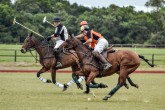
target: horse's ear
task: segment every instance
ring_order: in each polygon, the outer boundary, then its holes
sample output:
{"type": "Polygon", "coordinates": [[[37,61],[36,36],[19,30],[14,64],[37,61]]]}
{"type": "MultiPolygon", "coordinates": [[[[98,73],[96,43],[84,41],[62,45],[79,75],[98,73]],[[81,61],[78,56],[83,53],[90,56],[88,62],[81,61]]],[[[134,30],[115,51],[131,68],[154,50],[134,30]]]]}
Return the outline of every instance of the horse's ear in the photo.
{"type": "Polygon", "coordinates": [[[71,38],[73,38],[73,35],[70,30],[69,32],[68,30],[69,38],[73,39],[71,38]]]}
{"type": "Polygon", "coordinates": [[[72,35],[71,33],[71,39],[75,38],[74,37],[73,33],[72,35]]]}
{"type": "Polygon", "coordinates": [[[30,35],[31,38],[33,36],[33,32],[31,32],[30,35]]]}

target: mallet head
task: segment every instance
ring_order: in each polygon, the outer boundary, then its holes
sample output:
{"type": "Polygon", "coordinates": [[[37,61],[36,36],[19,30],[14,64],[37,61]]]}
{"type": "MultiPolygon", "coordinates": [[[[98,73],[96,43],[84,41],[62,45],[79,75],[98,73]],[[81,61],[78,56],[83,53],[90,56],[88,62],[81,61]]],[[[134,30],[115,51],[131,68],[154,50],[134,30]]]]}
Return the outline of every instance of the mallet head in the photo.
{"type": "Polygon", "coordinates": [[[46,21],[46,15],[43,20],[43,23],[47,22],[46,21]]]}
{"type": "Polygon", "coordinates": [[[13,26],[16,22],[16,18],[14,18],[13,21],[13,26]]]}

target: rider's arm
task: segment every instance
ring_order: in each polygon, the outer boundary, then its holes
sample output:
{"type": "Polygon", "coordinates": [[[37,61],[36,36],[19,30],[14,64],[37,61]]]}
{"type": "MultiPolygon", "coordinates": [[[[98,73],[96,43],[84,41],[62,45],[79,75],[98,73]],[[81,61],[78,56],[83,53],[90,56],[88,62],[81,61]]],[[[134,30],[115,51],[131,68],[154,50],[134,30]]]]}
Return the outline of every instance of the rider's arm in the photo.
{"type": "Polygon", "coordinates": [[[91,31],[88,31],[86,34],[86,35],[88,38],[88,40],[84,43],[82,44],[90,44],[92,42],[91,31]]]}
{"type": "Polygon", "coordinates": [[[78,39],[80,39],[84,37],[84,35],[82,34],[78,34],[80,35],[74,36],[78,39]]]}
{"type": "Polygon", "coordinates": [[[90,38],[84,43],[82,44],[90,44],[92,42],[92,38],[90,38]]]}

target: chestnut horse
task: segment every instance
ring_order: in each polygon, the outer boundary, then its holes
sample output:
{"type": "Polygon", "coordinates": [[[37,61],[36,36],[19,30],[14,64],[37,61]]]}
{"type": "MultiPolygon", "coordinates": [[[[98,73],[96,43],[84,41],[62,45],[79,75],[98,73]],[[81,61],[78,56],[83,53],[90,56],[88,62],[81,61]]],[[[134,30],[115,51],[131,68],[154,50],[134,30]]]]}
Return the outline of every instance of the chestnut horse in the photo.
{"type": "MultiPolygon", "coordinates": [[[[76,38],[71,37],[71,38],[66,40],[59,48],[67,49],[71,49],[75,50],[78,56],[80,64],[81,64],[81,70],[74,71],[72,72],[80,76],[84,76],[88,77],[86,84],[87,88],[89,88],[90,84],[90,82],[95,78],[99,76],[104,77],[109,76],[113,74],[118,72],[119,74],[118,83],[116,87],[109,92],[109,94],[104,97],[103,100],[109,100],[107,99],[111,97],[124,85],[126,85],[126,80],[127,78],[131,85],[137,87],[137,85],[133,83],[128,75],[132,73],[139,67],[140,63],[140,58],[141,58],[147,62],[150,66],[154,66],[147,61],[143,56],[139,55],[132,51],[126,50],[121,50],[111,53],[107,53],[109,52],[105,51],[102,53],[104,57],[106,57],[109,62],[113,65],[111,68],[106,71],[102,71],[100,75],[99,67],[100,63],[98,63],[98,61],[93,55],[91,51],[82,43],[76,38]]],[[[87,94],[89,91],[89,89],[87,89],[87,94]]]]}
{"type": "MultiPolygon", "coordinates": [[[[48,83],[53,83],[58,86],[61,83],[56,82],[56,70],[72,66],[72,71],[79,70],[78,65],[78,57],[76,53],[72,50],[66,51],[62,50],[64,51],[61,53],[63,67],[59,68],[56,68],[56,59],[54,55],[53,50],[54,47],[49,45],[49,43],[45,38],[45,40],[41,42],[36,38],[33,35],[32,37],[32,32],[31,35],[26,37],[25,41],[24,39],[24,44],[22,45],[21,52],[24,53],[25,53],[31,49],[32,49],[36,50],[39,55],[39,60],[42,67],[37,73],[37,77],[42,81],[48,83]],[[39,75],[49,70],[51,70],[51,73],[52,81],[48,79],[45,79],[39,75]]],[[[101,88],[105,88],[108,86],[100,82],[99,86],[101,88]]],[[[83,89],[81,84],[77,81],[75,81],[78,87],[78,88],[83,89]]],[[[65,83],[64,85],[64,90],[68,89],[67,88],[67,86],[65,83]]],[[[74,77],[75,77],[75,74],[71,75],[74,77]]],[[[94,83],[96,82],[92,81],[93,84],[96,84],[94,83]]],[[[82,78],[79,80],[83,80],[82,78]]]]}

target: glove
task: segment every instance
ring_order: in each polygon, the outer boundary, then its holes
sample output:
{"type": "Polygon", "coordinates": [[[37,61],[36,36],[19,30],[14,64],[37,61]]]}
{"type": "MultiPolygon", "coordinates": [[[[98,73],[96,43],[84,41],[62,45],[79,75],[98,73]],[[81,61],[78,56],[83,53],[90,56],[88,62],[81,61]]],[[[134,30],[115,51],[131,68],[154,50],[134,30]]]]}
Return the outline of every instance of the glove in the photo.
{"type": "Polygon", "coordinates": [[[52,37],[50,36],[49,36],[45,39],[48,41],[50,41],[52,37]]]}

